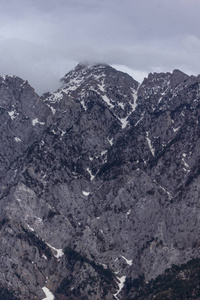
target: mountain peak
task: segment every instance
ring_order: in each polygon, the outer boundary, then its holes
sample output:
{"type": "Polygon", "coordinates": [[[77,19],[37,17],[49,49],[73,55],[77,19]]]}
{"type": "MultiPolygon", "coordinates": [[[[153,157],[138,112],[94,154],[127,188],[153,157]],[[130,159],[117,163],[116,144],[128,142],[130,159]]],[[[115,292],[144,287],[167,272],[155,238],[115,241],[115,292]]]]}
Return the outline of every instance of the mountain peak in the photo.
{"type": "Polygon", "coordinates": [[[1,240],[0,255],[1,270],[0,277],[0,299],[47,299],[49,294],[54,299],[85,299],[92,300],[103,299],[107,300],[114,299],[199,299],[200,289],[199,271],[200,265],[199,189],[200,183],[199,127],[200,109],[199,77],[189,77],[177,69],[172,73],[153,73],[138,87],[138,83],[127,74],[120,72],[105,64],[80,64],[64,77],[63,88],[54,93],[49,93],[41,99],[28,84],[17,78],[0,78],[0,134],[1,138],[0,175],[0,236],[1,240]],[[161,275],[167,269],[167,273],[161,275]]]}
{"type": "Polygon", "coordinates": [[[177,69],[176,69],[172,72],[170,80],[172,87],[174,87],[183,82],[187,79],[189,78],[189,76],[183,72],[177,69]]]}
{"type": "Polygon", "coordinates": [[[173,88],[178,85],[185,81],[185,80],[189,78],[189,76],[183,72],[177,69],[175,69],[172,73],[168,72],[164,73],[165,72],[156,73],[158,72],[150,73],[147,78],[144,79],[143,84],[144,85],[147,87],[151,88],[154,86],[164,87],[165,86],[169,86],[173,88]]]}
{"type": "Polygon", "coordinates": [[[63,98],[66,98],[66,95],[81,103],[83,109],[87,110],[89,106],[90,100],[89,94],[93,93],[93,99],[96,103],[100,100],[105,107],[109,108],[118,120],[120,121],[122,128],[125,128],[127,124],[127,118],[136,107],[137,91],[139,83],[127,74],[117,70],[107,64],[97,63],[94,64],[80,63],[71,71],[62,78],[63,87],[56,93],[51,93],[46,101],[52,104],[62,101],[63,98]]]}
{"type": "Polygon", "coordinates": [[[102,85],[106,88],[106,86],[112,86],[114,81],[116,81],[122,85],[133,86],[134,89],[136,89],[139,83],[132,78],[132,77],[127,74],[117,70],[110,66],[106,64],[100,63],[90,64],[84,63],[80,63],[71,71],[64,76],[61,80],[63,83],[62,89],[66,91],[71,95],[78,91],[79,92],[83,93],[84,86],[90,87],[90,90],[99,90],[99,86],[101,86],[100,90],[102,91],[103,88],[102,85]]]}

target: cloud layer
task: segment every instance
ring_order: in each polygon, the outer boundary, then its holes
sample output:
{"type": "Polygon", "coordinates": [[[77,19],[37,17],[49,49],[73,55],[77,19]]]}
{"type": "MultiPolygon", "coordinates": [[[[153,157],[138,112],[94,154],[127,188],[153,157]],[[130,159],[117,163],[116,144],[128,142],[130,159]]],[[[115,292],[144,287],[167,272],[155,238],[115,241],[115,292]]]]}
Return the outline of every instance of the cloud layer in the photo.
{"type": "Polygon", "coordinates": [[[14,74],[28,80],[39,94],[49,90],[56,90],[59,86],[59,79],[79,62],[104,62],[130,71],[137,80],[141,80],[144,75],[150,72],[171,71],[176,68],[194,75],[200,73],[200,62],[199,58],[200,48],[200,35],[199,31],[200,25],[199,13],[200,9],[200,0],[170,0],[166,1],[160,0],[103,0],[99,1],[95,0],[13,0],[1,0],[0,23],[0,75],[14,74]]]}

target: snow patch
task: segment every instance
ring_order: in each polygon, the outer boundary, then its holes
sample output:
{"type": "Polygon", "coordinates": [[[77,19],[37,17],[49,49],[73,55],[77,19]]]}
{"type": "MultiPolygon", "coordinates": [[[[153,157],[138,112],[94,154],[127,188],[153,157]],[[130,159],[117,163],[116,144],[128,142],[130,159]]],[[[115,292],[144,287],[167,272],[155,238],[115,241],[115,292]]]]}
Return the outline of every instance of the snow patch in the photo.
{"type": "Polygon", "coordinates": [[[186,163],[185,159],[186,155],[184,152],[182,155],[183,156],[182,160],[185,167],[184,170],[188,172],[190,172],[189,167],[190,166],[186,163]]]}
{"type": "Polygon", "coordinates": [[[180,126],[176,128],[173,128],[172,126],[173,131],[176,132],[179,130],[180,126]]]}
{"type": "Polygon", "coordinates": [[[141,122],[144,117],[144,112],[141,117],[136,123],[134,126],[136,126],[141,122]]]}
{"type": "Polygon", "coordinates": [[[101,156],[102,156],[107,153],[107,150],[105,150],[101,152],[101,156]]]}
{"type": "Polygon", "coordinates": [[[28,225],[30,224],[27,224],[27,228],[28,226],[29,230],[34,231],[34,229],[33,228],[28,225]]]}
{"type": "Polygon", "coordinates": [[[125,118],[119,119],[122,124],[122,129],[123,129],[127,126],[128,122],[127,120],[129,115],[125,118]]]}
{"type": "Polygon", "coordinates": [[[172,196],[170,192],[169,192],[163,187],[159,185],[161,189],[167,193],[170,200],[172,199],[172,196]]]}
{"type": "Polygon", "coordinates": [[[119,279],[118,287],[119,285],[119,289],[116,294],[112,295],[117,299],[119,299],[117,296],[121,291],[124,285],[126,278],[126,276],[121,276],[123,277],[117,277],[118,281],[119,279]]]}
{"type": "Polygon", "coordinates": [[[84,100],[81,100],[80,102],[84,110],[87,111],[87,108],[85,104],[84,100]]]}
{"type": "Polygon", "coordinates": [[[69,95],[69,92],[72,92],[76,90],[83,82],[85,78],[80,76],[79,78],[72,78],[70,79],[70,83],[64,87],[64,91],[68,93],[69,95]]]}
{"type": "MultiPolygon", "coordinates": [[[[130,103],[132,102],[128,103],[131,105],[131,110],[128,114],[127,117],[119,119],[122,124],[122,129],[126,128],[126,127],[128,123],[128,118],[131,114],[134,110],[135,112],[135,110],[137,106],[136,99],[137,101],[137,90],[136,92],[133,88],[132,90],[133,94],[134,103],[130,103]]],[[[119,104],[121,104],[120,102],[119,104]]]]}
{"type": "Polygon", "coordinates": [[[125,260],[128,265],[132,266],[132,262],[134,261],[126,259],[125,257],[121,255],[121,257],[125,260]]]}
{"type": "Polygon", "coordinates": [[[130,208],[126,214],[126,216],[130,215],[131,211],[131,210],[130,208]]]}
{"type": "Polygon", "coordinates": [[[125,104],[120,102],[120,103],[117,104],[124,110],[125,106],[125,104]]]}
{"type": "Polygon", "coordinates": [[[86,169],[87,171],[90,175],[90,180],[92,181],[95,177],[92,173],[92,171],[88,168],[86,169]]]}
{"type": "Polygon", "coordinates": [[[57,249],[49,244],[47,243],[46,243],[50,248],[56,252],[57,252],[54,256],[58,259],[64,255],[64,253],[62,249],[57,249]]]}
{"type": "Polygon", "coordinates": [[[58,130],[59,129],[61,133],[61,137],[63,137],[65,135],[66,131],[64,131],[60,128],[58,126],[58,130]]]}
{"type": "Polygon", "coordinates": [[[46,105],[51,109],[53,116],[56,112],[56,111],[53,107],[48,104],[46,105]]]}
{"type": "Polygon", "coordinates": [[[89,196],[90,194],[90,192],[82,191],[82,194],[85,196],[89,196]]]}
{"type": "Polygon", "coordinates": [[[49,101],[52,103],[59,102],[63,97],[63,91],[61,90],[60,91],[50,94],[52,95],[48,98],[48,102],[49,101]]]}
{"type": "Polygon", "coordinates": [[[21,142],[21,139],[17,137],[15,137],[15,141],[17,142],[21,142]]]}
{"type": "Polygon", "coordinates": [[[134,101],[134,103],[130,103],[130,104],[132,107],[132,112],[135,111],[136,107],[137,107],[137,103],[136,102],[138,98],[138,90],[140,85],[139,85],[137,90],[136,90],[133,88],[131,88],[132,94],[134,101]]]}
{"type": "Polygon", "coordinates": [[[103,92],[105,92],[105,88],[104,84],[100,84],[102,85],[98,84],[99,89],[103,92]]]}
{"type": "Polygon", "coordinates": [[[47,287],[43,287],[42,289],[46,296],[46,297],[41,300],[54,300],[55,298],[53,294],[51,292],[47,287]]]}
{"type": "Polygon", "coordinates": [[[148,145],[153,156],[155,156],[155,150],[152,145],[151,142],[151,141],[148,136],[150,135],[148,134],[150,133],[146,132],[146,140],[147,138],[148,145]]]}
{"type": "Polygon", "coordinates": [[[184,158],[182,158],[182,160],[186,168],[189,168],[189,166],[186,162],[184,158]]]}
{"type": "Polygon", "coordinates": [[[166,88],[165,92],[163,92],[161,93],[161,97],[159,98],[158,103],[160,103],[162,101],[163,97],[166,93],[167,89],[166,88]]]}
{"type": "Polygon", "coordinates": [[[113,138],[109,139],[108,137],[107,139],[111,146],[113,145],[113,138]]]}
{"type": "Polygon", "coordinates": [[[112,109],[114,106],[111,102],[109,98],[105,95],[101,95],[102,98],[112,109]]]}
{"type": "Polygon", "coordinates": [[[57,134],[54,129],[52,129],[52,133],[55,135],[57,135],[57,134]]]}
{"type": "Polygon", "coordinates": [[[16,118],[16,111],[12,111],[8,112],[9,115],[12,121],[13,120],[16,118]]]}
{"type": "Polygon", "coordinates": [[[43,122],[41,122],[37,119],[39,118],[36,118],[32,120],[32,125],[35,126],[36,124],[45,125],[45,123],[43,122]]]}

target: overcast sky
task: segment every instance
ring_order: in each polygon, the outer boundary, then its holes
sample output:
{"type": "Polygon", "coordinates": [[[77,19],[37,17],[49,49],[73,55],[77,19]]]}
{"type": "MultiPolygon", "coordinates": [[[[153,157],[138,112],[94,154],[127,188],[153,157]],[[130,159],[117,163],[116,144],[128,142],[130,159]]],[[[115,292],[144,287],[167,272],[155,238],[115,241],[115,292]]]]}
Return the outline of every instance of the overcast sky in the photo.
{"type": "Polygon", "coordinates": [[[136,80],[140,81],[151,72],[171,71],[177,68],[189,74],[197,75],[200,71],[200,0],[73,0],[0,0],[0,75],[17,75],[29,81],[39,94],[48,91],[55,91],[59,86],[59,79],[63,76],[80,62],[101,62],[113,65],[130,73],[136,80]]]}

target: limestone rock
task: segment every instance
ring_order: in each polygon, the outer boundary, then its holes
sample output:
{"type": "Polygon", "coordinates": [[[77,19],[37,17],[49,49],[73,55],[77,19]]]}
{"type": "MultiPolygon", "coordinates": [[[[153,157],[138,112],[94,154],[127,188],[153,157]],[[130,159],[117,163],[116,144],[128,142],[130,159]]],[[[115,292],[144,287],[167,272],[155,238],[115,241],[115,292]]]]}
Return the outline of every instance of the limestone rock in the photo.
{"type": "MultiPolygon", "coordinates": [[[[118,71],[106,65],[80,65],[64,76],[61,89],[54,93],[46,93],[40,98],[28,83],[17,77],[8,77],[0,78],[0,131],[1,135],[0,178],[0,235],[1,241],[0,254],[0,286],[15,299],[44,299],[44,286],[58,299],[126,299],[123,287],[128,277],[131,282],[141,277],[147,281],[155,278],[173,265],[184,264],[194,258],[199,258],[200,219],[199,192],[200,156],[199,152],[200,84],[200,77],[189,76],[177,70],[172,73],[152,73],[140,85],[128,75],[118,71]]],[[[130,298],[136,293],[130,288],[130,298]]]]}

